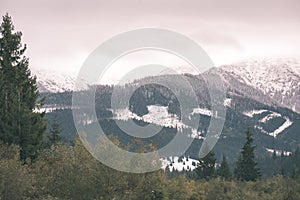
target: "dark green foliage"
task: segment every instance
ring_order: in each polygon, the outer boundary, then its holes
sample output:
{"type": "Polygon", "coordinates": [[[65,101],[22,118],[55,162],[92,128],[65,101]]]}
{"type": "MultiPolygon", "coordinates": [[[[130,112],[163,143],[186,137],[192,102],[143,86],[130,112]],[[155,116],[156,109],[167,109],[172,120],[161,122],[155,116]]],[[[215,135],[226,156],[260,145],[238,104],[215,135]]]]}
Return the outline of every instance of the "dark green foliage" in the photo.
{"type": "Polygon", "coordinates": [[[255,146],[252,146],[253,139],[249,129],[248,129],[246,133],[246,142],[242,150],[239,158],[237,162],[237,166],[235,170],[235,176],[238,180],[247,181],[253,181],[257,180],[260,176],[260,172],[258,168],[257,169],[257,164],[255,160],[254,161],[255,157],[254,152],[255,146]]]}
{"type": "Polygon", "coordinates": [[[227,162],[226,158],[223,154],[223,159],[220,167],[217,171],[218,177],[219,175],[222,179],[226,180],[230,180],[232,176],[230,168],[228,163],[227,162]]]}
{"type": "Polygon", "coordinates": [[[32,76],[28,66],[28,59],[24,55],[27,46],[21,44],[21,32],[14,32],[14,27],[10,16],[6,14],[0,27],[0,87],[0,139],[4,142],[10,144],[18,144],[20,147],[20,159],[25,161],[28,158],[32,160],[36,159],[41,148],[44,136],[44,132],[46,128],[46,123],[43,118],[44,113],[35,113],[34,110],[42,106],[42,100],[38,101],[39,94],[37,89],[36,78],[32,76]]]}
{"type": "Polygon", "coordinates": [[[199,179],[204,179],[208,180],[214,177],[215,173],[215,166],[216,160],[215,155],[213,151],[210,151],[204,158],[200,159],[196,169],[195,170],[196,173],[199,179]]]}
{"type": "Polygon", "coordinates": [[[15,199],[13,200],[30,199],[27,198],[30,194],[32,190],[32,186],[34,182],[33,177],[29,170],[28,165],[23,165],[19,157],[19,147],[15,145],[10,145],[4,144],[0,141],[0,199],[15,199]]]}
{"type": "MultiPolygon", "coordinates": [[[[249,127],[260,126],[267,130],[273,131],[275,127],[281,126],[285,116],[294,122],[290,127],[286,129],[275,138],[262,132],[262,131],[256,128],[253,129],[254,143],[257,147],[255,150],[256,154],[256,159],[263,159],[268,153],[265,148],[271,149],[275,147],[278,150],[294,151],[300,144],[300,134],[298,134],[300,127],[300,115],[284,108],[265,105],[250,99],[228,93],[227,97],[232,99],[232,107],[227,107],[225,125],[222,132],[222,136],[214,148],[217,160],[222,160],[222,154],[226,154],[228,163],[235,163],[239,156],[239,152],[245,141],[244,131],[249,127]],[[282,114],[281,120],[278,119],[269,121],[271,123],[262,123],[258,121],[273,112],[282,114]],[[249,117],[243,114],[245,110],[259,110],[263,109],[269,111],[265,113],[259,114],[249,117]]],[[[154,84],[139,88],[131,99],[132,111],[141,110],[136,112],[139,114],[144,114],[148,113],[146,106],[152,104],[159,104],[168,107],[170,113],[180,114],[173,107],[179,108],[174,98],[172,93],[163,87],[159,87],[154,84]]],[[[110,108],[110,97],[113,90],[119,98],[123,97],[119,94],[131,92],[132,85],[128,84],[122,87],[116,86],[98,86],[95,95],[95,105],[97,117],[107,133],[112,133],[122,140],[124,134],[115,128],[112,123],[105,121],[111,119],[112,115],[110,108]]],[[[46,99],[45,103],[50,107],[56,105],[63,109],[54,111],[56,112],[61,123],[61,135],[63,141],[67,141],[71,143],[76,133],[71,111],[71,98],[72,94],[68,92],[56,94],[42,94],[46,99]]],[[[168,129],[156,139],[155,147],[160,148],[171,141],[174,135],[174,130],[168,129]]],[[[210,123],[210,117],[205,115],[200,115],[198,131],[204,138],[210,123]]],[[[198,159],[198,154],[202,141],[200,140],[193,140],[192,146],[184,153],[194,159],[198,159]]],[[[190,90],[184,90],[178,85],[176,94],[179,93],[183,96],[188,99],[190,90]]],[[[188,116],[193,120],[199,115],[188,115],[183,113],[181,117],[188,124],[190,120],[185,120],[188,116]]],[[[205,105],[206,100],[199,97],[200,101],[199,105],[204,108],[211,109],[205,105]]],[[[200,91],[202,87],[200,82],[195,91],[199,95],[203,95],[200,91]]],[[[46,118],[51,120],[55,113],[47,113],[46,118]]],[[[175,76],[164,76],[168,80],[176,80],[175,76]]],[[[192,82],[195,77],[189,75],[188,80],[192,82]]],[[[184,133],[190,134],[190,130],[184,129],[184,133]]],[[[123,108],[128,107],[128,104],[120,106],[123,108]]],[[[153,77],[153,81],[161,77],[153,77]]],[[[137,81],[140,85],[143,80],[137,81]]],[[[193,108],[189,108],[192,113],[193,108]]],[[[196,80],[194,85],[197,85],[196,80]]],[[[126,122],[120,122],[125,124],[126,122]]]]}
{"type": "Polygon", "coordinates": [[[142,115],[147,114],[148,112],[147,106],[149,105],[153,105],[157,104],[165,106],[168,106],[168,111],[171,113],[176,113],[180,118],[180,110],[179,103],[176,97],[171,90],[167,88],[158,84],[146,84],[137,89],[132,95],[129,102],[130,108],[130,110],[141,116],[142,115]]]}
{"type": "Polygon", "coordinates": [[[60,131],[60,127],[59,122],[56,115],[55,116],[51,125],[50,129],[50,133],[48,137],[49,142],[49,146],[56,144],[61,141],[60,131]]]}
{"type": "Polygon", "coordinates": [[[151,200],[163,200],[164,198],[163,191],[159,190],[153,190],[151,194],[151,200]]]}
{"type": "Polygon", "coordinates": [[[199,199],[246,199],[300,199],[300,178],[291,179],[279,176],[268,179],[264,179],[253,182],[228,181],[215,178],[208,180],[188,180],[183,174],[169,180],[162,171],[143,174],[136,174],[120,172],[103,165],[92,157],[86,150],[78,139],[73,147],[62,144],[55,145],[50,149],[45,149],[36,162],[31,165],[24,165],[19,161],[18,146],[12,145],[0,144],[0,199],[90,199],[105,199],[138,200],[143,199],[147,200],[156,199],[178,199],[182,200],[199,199]]]}

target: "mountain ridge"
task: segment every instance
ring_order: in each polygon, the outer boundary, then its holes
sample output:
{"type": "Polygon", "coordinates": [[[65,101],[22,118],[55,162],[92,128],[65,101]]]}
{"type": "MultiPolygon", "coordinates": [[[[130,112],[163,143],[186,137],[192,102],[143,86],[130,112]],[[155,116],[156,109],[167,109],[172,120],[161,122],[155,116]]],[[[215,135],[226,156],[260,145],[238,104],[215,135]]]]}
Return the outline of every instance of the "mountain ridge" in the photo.
{"type": "Polygon", "coordinates": [[[241,62],[236,64],[222,66],[216,69],[224,78],[226,83],[230,87],[243,93],[250,98],[270,104],[275,104],[286,107],[300,113],[300,75],[297,69],[300,68],[300,64],[297,60],[275,59],[265,59],[261,60],[257,60],[245,62],[241,62]],[[247,92],[242,90],[242,85],[251,87],[255,89],[255,92],[247,92]],[[268,100],[265,96],[269,97],[268,100]]]}

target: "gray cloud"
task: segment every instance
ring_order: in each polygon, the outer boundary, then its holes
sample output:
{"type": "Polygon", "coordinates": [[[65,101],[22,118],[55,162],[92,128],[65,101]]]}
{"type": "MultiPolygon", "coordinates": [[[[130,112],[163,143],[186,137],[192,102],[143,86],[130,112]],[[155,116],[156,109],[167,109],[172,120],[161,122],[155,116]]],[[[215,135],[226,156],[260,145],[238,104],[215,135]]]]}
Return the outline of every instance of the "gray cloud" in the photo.
{"type": "Polygon", "coordinates": [[[300,29],[300,1],[296,0],[281,1],[277,0],[266,0],[262,1],[256,0],[249,1],[231,0],[218,1],[220,0],[204,1],[192,0],[188,1],[176,0],[133,0],[121,1],[113,0],[109,1],[99,0],[84,1],[80,0],[76,1],[66,0],[59,1],[39,0],[18,1],[14,0],[1,0],[0,14],[7,12],[12,16],[17,30],[22,30],[24,40],[28,45],[28,55],[31,60],[31,67],[49,67],[69,69],[73,68],[78,69],[87,55],[103,41],[118,33],[137,28],[148,27],[168,28],[185,34],[203,45],[217,63],[225,62],[224,57],[228,58],[226,62],[246,56],[278,56],[282,54],[293,56],[298,56],[300,49],[300,41],[299,37],[300,29]]]}

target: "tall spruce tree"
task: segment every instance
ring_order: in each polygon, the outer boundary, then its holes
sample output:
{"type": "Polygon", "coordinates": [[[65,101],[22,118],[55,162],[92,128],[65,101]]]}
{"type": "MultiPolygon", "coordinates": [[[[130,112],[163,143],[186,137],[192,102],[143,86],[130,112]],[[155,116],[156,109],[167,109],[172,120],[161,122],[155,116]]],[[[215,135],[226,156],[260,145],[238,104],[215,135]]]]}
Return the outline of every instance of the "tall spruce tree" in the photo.
{"type": "Polygon", "coordinates": [[[37,113],[33,111],[42,106],[42,101],[38,101],[39,94],[37,89],[36,78],[32,76],[28,66],[30,61],[24,55],[27,46],[21,44],[22,32],[15,32],[11,17],[7,13],[3,18],[0,28],[0,97],[0,139],[6,143],[11,144],[16,144],[20,146],[20,159],[24,161],[28,158],[34,160],[37,156],[42,144],[46,127],[46,123],[44,119],[44,113],[37,113]]]}
{"type": "Polygon", "coordinates": [[[222,177],[225,180],[230,180],[232,176],[230,168],[227,162],[227,160],[225,156],[226,155],[223,155],[223,159],[220,167],[217,171],[218,176],[222,177]]]}
{"type": "Polygon", "coordinates": [[[253,181],[257,180],[260,176],[260,172],[255,161],[255,156],[254,154],[255,146],[252,146],[253,139],[249,129],[246,132],[246,142],[242,150],[239,158],[236,164],[235,175],[235,176],[238,180],[247,181],[253,181]]]}

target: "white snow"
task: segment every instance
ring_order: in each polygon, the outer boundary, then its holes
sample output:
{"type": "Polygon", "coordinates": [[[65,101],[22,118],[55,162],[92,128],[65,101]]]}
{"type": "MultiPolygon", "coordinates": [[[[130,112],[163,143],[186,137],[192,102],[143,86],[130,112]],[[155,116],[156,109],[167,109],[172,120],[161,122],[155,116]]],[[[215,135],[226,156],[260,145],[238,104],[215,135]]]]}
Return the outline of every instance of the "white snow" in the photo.
{"type": "MultiPolygon", "coordinates": [[[[225,77],[231,77],[236,80],[247,85],[259,90],[264,94],[271,98],[275,101],[281,106],[285,106],[292,109],[294,104],[299,102],[294,99],[299,99],[300,80],[300,76],[299,69],[300,64],[299,60],[287,58],[282,58],[276,59],[256,59],[237,63],[230,65],[221,66],[218,70],[225,77]]],[[[299,108],[297,107],[293,109],[299,112],[299,108]]]]}
{"type": "Polygon", "coordinates": [[[37,113],[41,113],[45,112],[46,113],[50,113],[56,110],[58,108],[41,108],[37,109],[34,109],[33,112],[37,113]]]}
{"type": "Polygon", "coordinates": [[[261,114],[265,112],[268,112],[268,110],[261,109],[263,110],[255,110],[247,111],[243,112],[243,114],[249,117],[253,117],[255,115],[261,114]]]}
{"type": "Polygon", "coordinates": [[[172,172],[174,168],[175,170],[180,171],[184,171],[182,170],[188,171],[192,171],[196,168],[199,161],[197,160],[185,157],[184,156],[181,162],[179,162],[179,157],[177,156],[174,157],[167,158],[163,158],[161,159],[162,163],[162,169],[166,169],[168,167],[171,172],[172,172]],[[171,165],[173,166],[170,166],[171,165]]]}
{"type": "Polygon", "coordinates": [[[45,112],[46,113],[50,113],[56,110],[65,109],[71,109],[71,107],[67,106],[53,106],[49,107],[44,107],[37,109],[37,108],[32,111],[36,113],[41,113],[45,112]]]}
{"type": "Polygon", "coordinates": [[[188,126],[182,123],[182,122],[178,117],[177,115],[168,113],[167,106],[154,105],[151,105],[147,106],[149,113],[140,117],[134,113],[131,112],[128,108],[124,109],[117,110],[114,114],[116,119],[125,121],[129,119],[132,119],[141,120],[148,123],[152,123],[158,125],[166,127],[171,127],[175,128],[177,127],[178,129],[187,128],[188,126]]]}
{"type": "Polygon", "coordinates": [[[152,123],[163,126],[167,127],[187,128],[187,126],[181,122],[177,115],[168,113],[167,106],[166,106],[151,105],[147,106],[149,113],[145,115],[142,116],[143,121],[150,123],[152,123]]]}
{"type": "Polygon", "coordinates": [[[136,119],[141,120],[141,118],[134,113],[133,113],[127,108],[123,109],[119,109],[115,111],[114,112],[114,116],[115,114],[114,118],[118,120],[122,120],[125,121],[129,119],[136,119]]]}
{"type": "Polygon", "coordinates": [[[254,128],[258,129],[263,133],[269,135],[271,134],[269,133],[263,129],[263,127],[256,125],[255,124],[254,128]]]}
{"type": "Polygon", "coordinates": [[[191,112],[192,115],[197,114],[205,115],[208,116],[212,116],[212,111],[204,108],[194,108],[192,114],[191,112]]]}
{"type": "Polygon", "coordinates": [[[51,70],[31,69],[32,74],[36,76],[37,80],[37,84],[40,92],[52,92],[52,93],[69,91],[73,91],[75,82],[75,77],[76,77],[75,73],[69,72],[64,72],[51,70]]]}
{"type": "Polygon", "coordinates": [[[271,112],[273,113],[269,114],[263,118],[258,121],[264,123],[265,123],[270,120],[277,117],[281,117],[281,114],[275,112],[271,112]]]}
{"type": "Polygon", "coordinates": [[[289,59],[255,59],[257,60],[252,60],[238,63],[234,65],[224,66],[221,69],[229,73],[242,82],[246,84],[254,87],[273,97],[277,91],[283,94],[289,94],[292,89],[292,87],[296,82],[297,86],[300,78],[295,69],[299,65],[298,61],[293,61],[289,59]]]}
{"type": "Polygon", "coordinates": [[[83,121],[83,125],[88,125],[93,123],[95,121],[91,119],[86,119],[84,120],[83,121]]]}
{"type": "Polygon", "coordinates": [[[232,99],[230,98],[226,98],[224,101],[224,106],[231,107],[231,105],[232,99]]]}
{"type": "Polygon", "coordinates": [[[258,129],[262,132],[275,138],[277,137],[277,135],[284,131],[284,130],[293,124],[293,123],[289,118],[285,117],[284,116],[285,122],[274,131],[269,133],[270,132],[265,131],[261,126],[255,125],[254,128],[258,129]]]}
{"type": "Polygon", "coordinates": [[[188,136],[195,139],[203,139],[206,137],[201,136],[201,132],[198,132],[197,129],[192,129],[191,132],[192,133],[188,136]]]}
{"type": "MultiPolygon", "coordinates": [[[[287,151],[283,151],[283,153],[285,156],[289,156],[293,153],[288,151],[287,151]]],[[[267,152],[272,153],[274,152],[274,149],[265,148],[267,152]]],[[[279,156],[281,155],[282,151],[283,150],[276,150],[276,155],[279,156]]]]}

